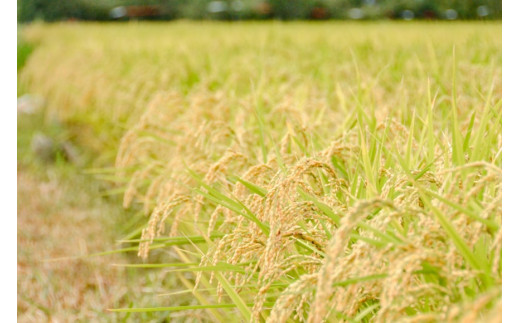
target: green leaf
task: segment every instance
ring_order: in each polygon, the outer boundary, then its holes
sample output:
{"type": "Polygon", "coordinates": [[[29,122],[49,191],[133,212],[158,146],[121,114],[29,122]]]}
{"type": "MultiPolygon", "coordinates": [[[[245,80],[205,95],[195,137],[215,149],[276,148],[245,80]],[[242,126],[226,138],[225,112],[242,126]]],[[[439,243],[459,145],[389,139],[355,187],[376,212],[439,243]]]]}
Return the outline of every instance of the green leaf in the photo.
{"type": "MultiPolygon", "coordinates": [[[[168,242],[175,243],[180,245],[194,243],[202,243],[206,242],[206,237],[198,235],[200,236],[187,236],[183,237],[179,236],[173,237],[160,237],[152,239],[154,242],[168,242]]],[[[118,240],[118,242],[123,243],[133,243],[148,242],[152,240],[148,239],[129,239],[125,240],[118,240]]],[[[211,240],[223,237],[225,235],[222,233],[212,233],[209,237],[210,241],[211,240]]]]}
{"type": "Polygon", "coordinates": [[[214,266],[203,266],[175,269],[171,271],[175,272],[236,272],[245,273],[245,270],[241,266],[222,263],[221,263],[214,266]]]}
{"type": "Polygon", "coordinates": [[[486,225],[490,229],[494,232],[498,230],[500,226],[498,224],[491,220],[480,217],[478,214],[465,207],[447,199],[440,195],[430,190],[425,189],[424,191],[440,201],[475,220],[480,222],[486,225]]]}
{"type": "Polygon", "coordinates": [[[225,277],[216,271],[215,276],[233,302],[247,322],[251,321],[251,312],[248,307],[248,306],[235,290],[229,283],[225,277]]]}
{"type": "MultiPolygon", "coordinates": [[[[163,307],[141,308],[129,308],[107,309],[112,312],[128,312],[135,313],[150,312],[173,311],[193,310],[200,309],[236,308],[238,306],[235,304],[210,304],[206,305],[187,305],[183,306],[163,307]]],[[[265,303],[263,307],[272,307],[275,303],[265,303]]],[[[249,304],[251,307],[255,304],[249,304]]],[[[244,304],[246,307],[247,309],[247,304],[244,304]]]]}
{"type": "Polygon", "coordinates": [[[388,274],[384,273],[380,273],[382,274],[376,274],[365,276],[353,278],[348,279],[344,281],[334,283],[333,286],[342,286],[342,287],[357,283],[375,280],[382,279],[388,277],[388,274]]]}
{"type": "Polygon", "coordinates": [[[334,212],[330,207],[323,203],[319,201],[314,197],[308,194],[300,188],[298,186],[298,191],[301,196],[305,199],[312,202],[328,217],[337,225],[339,226],[341,218],[341,217],[334,212]]]}
{"type": "Polygon", "coordinates": [[[464,152],[467,152],[469,148],[470,138],[471,140],[471,135],[474,124],[476,112],[476,109],[472,114],[468,128],[466,134],[463,145],[463,148],[464,152]]]}
{"type": "Polygon", "coordinates": [[[155,263],[151,264],[113,264],[113,266],[123,267],[132,268],[160,268],[177,267],[196,266],[199,264],[197,263],[155,263]]]}
{"type": "Polygon", "coordinates": [[[260,197],[265,197],[268,191],[263,188],[245,180],[240,178],[237,178],[237,180],[252,192],[256,194],[262,196],[260,197]]]}

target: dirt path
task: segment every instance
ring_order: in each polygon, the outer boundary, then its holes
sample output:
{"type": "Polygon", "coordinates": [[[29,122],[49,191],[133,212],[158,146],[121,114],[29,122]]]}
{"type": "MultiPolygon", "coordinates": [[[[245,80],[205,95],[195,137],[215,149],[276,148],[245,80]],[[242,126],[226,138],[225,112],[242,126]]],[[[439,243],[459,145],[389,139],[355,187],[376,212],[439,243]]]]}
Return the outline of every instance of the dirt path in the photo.
{"type": "Polygon", "coordinates": [[[102,321],[114,321],[115,315],[105,312],[108,307],[120,306],[129,291],[125,284],[127,278],[124,270],[110,265],[114,263],[121,263],[127,261],[123,255],[106,256],[86,259],[74,259],[50,261],[57,258],[77,256],[113,248],[113,235],[110,231],[114,224],[110,216],[115,210],[115,206],[108,203],[100,197],[93,197],[89,192],[93,188],[85,187],[86,183],[77,183],[61,180],[52,171],[48,171],[46,176],[38,176],[19,166],[18,179],[18,322],[43,322],[102,321]]]}

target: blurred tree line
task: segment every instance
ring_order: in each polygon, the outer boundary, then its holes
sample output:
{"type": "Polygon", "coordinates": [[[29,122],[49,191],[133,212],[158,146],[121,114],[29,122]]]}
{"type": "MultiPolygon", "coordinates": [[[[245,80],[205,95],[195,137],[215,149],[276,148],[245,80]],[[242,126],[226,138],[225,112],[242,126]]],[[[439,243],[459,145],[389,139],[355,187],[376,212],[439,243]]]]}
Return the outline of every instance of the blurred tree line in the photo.
{"type": "Polygon", "coordinates": [[[53,0],[18,0],[18,21],[22,23],[37,20],[51,21],[70,20],[113,20],[146,19],[166,20],[183,18],[194,19],[217,19],[228,20],[251,19],[280,19],[284,20],[307,19],[447,19],[501,19],[502,13],[502,0],[223,0],[219,1],[207,0],[53,0]]]}

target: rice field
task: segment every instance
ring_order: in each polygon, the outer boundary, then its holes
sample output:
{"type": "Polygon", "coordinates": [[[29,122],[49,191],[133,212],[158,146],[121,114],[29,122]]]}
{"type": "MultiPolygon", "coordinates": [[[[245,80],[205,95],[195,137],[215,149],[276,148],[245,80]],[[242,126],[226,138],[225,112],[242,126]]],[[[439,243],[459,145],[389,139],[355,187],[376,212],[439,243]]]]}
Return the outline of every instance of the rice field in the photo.
{"type": "Polygon", "coordinates": [[[168,314],[171,321],[198,322],[501,322],[502,286],[502,100],[501,23],[447,23],[343,22],[309,23],[253,22],[245,23],[178,22],[168,23],[90,24],[76,23],[26,26],[22,36],[35,47],[19,73],[19,88],[45,99],[44,113],[47,120],[58,120],[73,131],[75,144],[95,155],[84,170],[110,183],[109,193],[120,199],[122,208],[135,210],[143,220],[123,224],[133,228],[111,252],[134,253],[141,258],[130,266],[159,272],[167,283],[158,297],[167,305],[161,308],[144,303],[123,308],[107,303],[106,308],[114,312],[168,314]]]}

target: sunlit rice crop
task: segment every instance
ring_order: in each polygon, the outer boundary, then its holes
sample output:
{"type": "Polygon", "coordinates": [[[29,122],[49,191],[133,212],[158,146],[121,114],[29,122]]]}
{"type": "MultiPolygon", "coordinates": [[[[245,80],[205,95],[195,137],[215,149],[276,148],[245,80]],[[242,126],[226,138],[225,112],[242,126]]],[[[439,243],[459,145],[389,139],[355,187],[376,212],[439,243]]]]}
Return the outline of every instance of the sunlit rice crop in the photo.
{"type": "Polygon", "coordinates": [[[35,26],[26,32],[40,43],[21,73],[27,87],[48,99],[48,113],[65,120],[91,120],[107,138],[120,138],[116,154],[114,141],[96,143],[114,159],[119,178],[125,179],[124,207],[139,207],[148,219],[147,226],[134,228],[142,234],[132,240],[143,260],[185,263],[184,267],[164,269],[183,284],[176,292],[188,291],[194,296],[186,303],[172,295],[170,308],[117,309],[121,311],[182,311],[185,320],[308,321],[447,322],[501,322],[501,187],[501,24],[433,23],[219,24],[174,23],[162,24],[35,26]]]}

